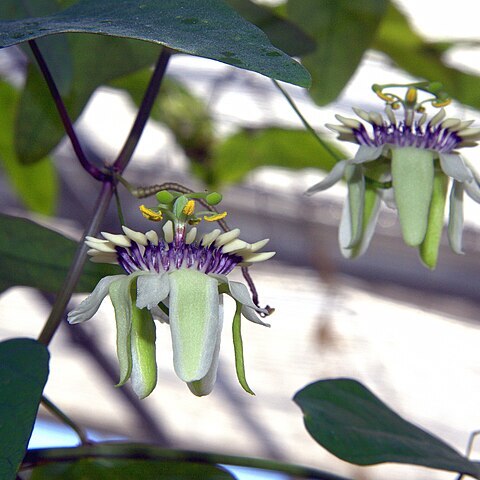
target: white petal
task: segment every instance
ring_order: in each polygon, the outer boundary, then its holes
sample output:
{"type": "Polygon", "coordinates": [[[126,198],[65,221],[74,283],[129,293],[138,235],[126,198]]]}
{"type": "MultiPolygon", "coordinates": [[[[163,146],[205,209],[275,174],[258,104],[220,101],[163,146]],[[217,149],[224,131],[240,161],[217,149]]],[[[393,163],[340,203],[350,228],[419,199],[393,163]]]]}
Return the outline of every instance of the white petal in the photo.
{"type": "Polygon", "coordinates": [[[446,112],[444,108],[441,108],[435,116],[430,120],[429,124],[430,126],[434,126],[440,122],[445,118],[446,114],[446,112]]]}
{"type": "Polygon", "coordinates": [[[255,312],[267,313],[267,310],[260,308],[255,305],[247,288],[244,284],[239,282],[231,281],[227,279],[229,290],[232,297],[243,305],[242,310],[242,314],[249,320],[255,323],[260,324],[264,326],[271,326],[262,321],[255,312]]]}
{"type": "Polygon", "coordinates": [[[173,351],[173,360],[175,371],[179,378],[188,383],[204,378],[209,371],[213,360],[217,338],[222,325],[219,312],[218,280],[195,270],[181,269],[169,273],[170,279],[169,312],[173,351]]]}
{"type": "Polygon", "coordinates": [[[152,244],[156,246],[157,246],[159,241],[158,234],[153,230],[151,230],[147,232],[146,231],[145,235],[148,241],[152,244]]]}
{"type": "Polygon", "coordinates": [[[90,319],[96,313],[105,297],[109,292],[109,288],[111,283],[122,278],[126,277],[126,275],[116,275],[112,276],[108,276],[101,279],[91,294],[87,297],[73,310],[69,312],[67,318],[69,323],[72,324],[80,323],[90,319]]]}
{"type": "Polygon", "coordinates": [[[243,259],[242,264],[249,263],[247,264],[260,262],[265,261],[273,257],[276,253],[277,252],[261,252],[257,253],[254,253],[242,255],[243,259]]]}
{"type": "Polygon", "coordinates": [[[309,188],[305,193],[305,195],[309,196],[321,191],[325,190],[329,188],[339,181],[343,176],[346,167],[352,160],[343,160],[336,163],[328,175],[320,182],[309,188]]]}
{"type": "Polygon", "coordinates": [[[382,146],[376,147],[361,145],[358,150],[355,156],[351,161],[351,163],[356,164],[372,161],[376,160],[382,154],[383,148],[382,146]]]}
{"type": "Polygon", "coordinates": [[[221,229],[215,229],[210,232],[204,235],[201,242],[201,245],[207,247],[211,245],[217,238],[221,233],[221,229]]]}
{"type": "Polygon", "coordinates": [[[370,118],[368,113],[364,110],[356,107],[353,107],[352,109],[359,117],[368,122],[370,122],[370,118]]]}
{"type": "Polygon", "coordinates": [[[480,188],[476,180],[475,179],[469,182],[464,182],[464,185],[465,191],[470,197],[471,198],[478,203],[480,203],[480,188]]]}
{"type": "Polygon", "coordinates": [[[145,235],[145,234],[132,230],[125,226],[122,226],[122,229],[127,237],[135,242],[140,245],[146,246],[148,243],[147,239],[145,235]]]}
{"type": "Polygon", "coordinates": [[[113,234],[106,232],[101,232],[101,235],[106,239],[112,243],[118,246],[123,247],[129,247],[131,246],[131,242],[127,236],[119,234],[113,234]]]}
{"type": "Polygon", "coordinates": [[[345,173],[348,187],[348,195],[343,208],[339,231],[339,239],[340,247],[346,249],[350,249],[356,246],[361,240],[363,233],[363,216],[365,196],[365,182],[362,170],[358,165],[349,165],[345,173]]]}
{"type": "Polygon", "coordinates": [[[344,125],[339,125],[327,123],[327,124],[324,125],[329,129],[337,133],[342,134],[350,134],[352,133],[352,129],[351,128],[344,125]]]}
{"type": "Polygon", "coordinates": [[[90,240],[86,240],[85,243],[88,246],[100,252],[109,253],[116,253],[115,246],[111,243],[110,242],[106,243],[98,243],[90,240]]]}
{"type": "Polygon", "coordinates": [[[361,124],[358,120],[342,116],[342,115],[337,114],[336,116],[335,114],[335,118],[345,125],[351,129],[356,129],[360,128],[361,124]]]}
{"type": "Polygon", "coordinates": [[[248,320],[252,322],[266,327],[270,327],[270,324],[263,322],[256,312],[256,310],[248,306],[244,305],[243,304],[241,311],[242,315],[248,320]]]}
{"type": "Polygon", "coordinates": [[[230,253],[238,251],[243,249],[248,246],[247,242],[243,241],[239,239],[235,239],[222,247],[222,252],[225,253],[230,253]]]}
{"type": "Polygon", "coordinates": [[[194,227],[190,229],[190,230],[186,235],[185,242],[186,244],[190,244],[194,242],[196,237],[197,232],[197,228],[195,227],[194,227]]]}
{"type": "Polygon", "coordinates": [[[136,306],[140,309],[147,307],[149,309],[155,307],[168,296],[170,287],[168,274],[164,273],[157,274],[155,273],[141,275],[137,280],[137,295],[136,306]]]}
{"type": "Polygon", "coordinates": [[[216,247],[220,247],[228,243],[237,238],[240,234],[240,229],[236,228],[236,229],[231,230],[222,234],[217,237],[214,243],[216,247]]]}
{"type": "Polygon", "coordinates": [[[463,200],[464,184],[454,181],[451,189],[449,203],[448,237],[450,246],[455,253],[459,254],[463,254],[462,245],[463,221],[464,220],[463,213],[463,200]]]}
{"type": "Polygon", "coordinates": [[[216,381],[219,360],[219,356],[221,341],[221,333],[223,322],[223,306],[220,296],[220,302],[219,306],[220,310],[219,316],[219,320],[221,324],[218,330],[217,338],[213,355],[213,359],[209,370],[206,375],[202,379],[192,382],[187,383],[188,387],[193,394],[197,396],[203,396],[208,395],[212,391],[216,381]]]}
{"type": "Polygon", "coordinates": [[[168,220],[163,226],[162,228],[164,236],[165,242],[169,243],[173,242],[173,237],[174,239],[173,232],[173,225],[172,221],[168,220]]]}
{"type": "Polygon", "coordinates": [[[469,169],[465,164],[462,158],[459,154],[451,153],[440,153],[439,155],[441,167],[444,173],[449,176],[460,182],[470,181],[473,177],[469,169]]]}

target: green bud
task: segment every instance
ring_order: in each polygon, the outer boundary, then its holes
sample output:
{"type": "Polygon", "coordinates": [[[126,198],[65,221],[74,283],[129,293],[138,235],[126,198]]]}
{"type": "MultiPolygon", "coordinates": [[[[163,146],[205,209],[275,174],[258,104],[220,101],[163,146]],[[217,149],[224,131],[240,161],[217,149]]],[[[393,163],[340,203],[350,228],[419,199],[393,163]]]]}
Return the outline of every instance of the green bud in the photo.
{"type": "Polygon", "coordinates": [[[222,198],[223,198],[221,194],[217,192],[211,192],[213,193],[209,193],[206,197],[206,202],[210,205],[215,205],[219,204],[222,200],[222,198]]]}
{"type": "Polygon", "coordinates": [[[158,202],[163,204],[167,204],[171,203],[174,199],[174,197],[171,193],[166,190],[162,190],[156,194],[156,198],[158,202]]]}

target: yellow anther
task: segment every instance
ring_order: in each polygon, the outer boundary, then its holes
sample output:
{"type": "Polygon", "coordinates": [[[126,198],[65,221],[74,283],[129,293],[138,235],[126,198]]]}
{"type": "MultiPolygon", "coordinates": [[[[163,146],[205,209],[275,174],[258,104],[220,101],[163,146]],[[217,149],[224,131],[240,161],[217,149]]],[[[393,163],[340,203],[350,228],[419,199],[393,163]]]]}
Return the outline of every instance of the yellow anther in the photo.
{"type": "Polygon", "coordinates": [[[449,97],[448,99],[442,100],[436,100],[432,102],[432,105],[439,108],[447,106],[451,103],[451,99],[449,97]]]}
{"type": "Polygon", "coordinates": [[[220,220],[226,217],[227,216],[227,212],[223,212],[223,213],[216,214],[211,216],[204,216],[204,220],[210,222],[212,222],[220,220]]]}
{"type": "Polygon", "coordinates": [[[394,101],[394,97],[388,94],[386,94],[381,91],[377,91],[375,92],[379,98],[387,102],[388,103],[390,103],[394,101]]]}
{"type": "Polygon", "coordinates": [[[417,100],[417,89],[413,87],[409,87],[411,88],[408,88],[405,99],[408,104],[412,105],[416,104],[417,100]]]}
{"type": "Polygon", "coordinates": [[[195,209],[195,201],[193,200],[189,200],[181,212],[187,216],[189,216],[193,214],[195,209]]]}
{"type": "Polygon", "coordinates": [[[161,212],[156,212],[149,208],[144,205],[140,205],[139,209],[144,217],[149,220],[154,221],[161,221],[163,218],[161,212]]]}

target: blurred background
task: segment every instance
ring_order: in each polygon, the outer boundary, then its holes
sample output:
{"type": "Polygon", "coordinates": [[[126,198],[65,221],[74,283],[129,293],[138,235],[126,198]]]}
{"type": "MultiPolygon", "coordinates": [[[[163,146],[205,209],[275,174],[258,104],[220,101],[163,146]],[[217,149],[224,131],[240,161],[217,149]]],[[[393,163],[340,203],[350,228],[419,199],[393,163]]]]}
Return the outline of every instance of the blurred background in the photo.
{"type": "MultiPolygon", "coordinates": [[[[359,479],[395,479],[452,478],[450,474],[399,466],[355,467],[337,459],[317,445],[304,429],[301,412],[291,399],[295,392],[314,380],[343,376],[359,379],[405,418],[423,426],[464,452],[470,432],[480,428],[479,296],[480,274],[479,206],[470,202],[466,204],[465,256],[454,255],[443,238],[439,263],[433,273],[421,265],[417,252],[403,244],[395,213],[385,208],[368,252],[356,261],[342,259],[337,243],[337,231],[345,190],[343,184],[308,199],[302,193],[323,177],[334,161],[305,129],[288,103],[269,78],[205,59],[174,54],[168,69],[168,76],[125,178],[135,186],[174,181],[199,191],[204,188],[221,190],[229,225],[239,227],[246,242],[268,237],[275,259],[250,269],[263,303],[275,307],[271,329],[245,323],[243,335],[248,382],[257,395],[250,398],[236,382],[231,334],[226,321],[217,387],[208,398],[194,398],[173,372],[169,331],[165,325],[157,325],[159,378],[156,390],[146,401],[137,401],[128,386],[118,389],[113,308],[107,300],[92,321],[80,326],[62,325],[51,346],[51,371],[45,395],[100,438],[155,442],[161,445],[270,458],[309,465],[359,479]]],[[[479,121],[480,95],[480,40],[473,1],[447,1],[338,2],[326,26],[319,5],[327,2],[291,0],[270,2],[229,1],[246,18],[255,8],[300,27],[306,36],[294,47],[315,80],[311,91],[283,84],[305,117],[326,140],[348,156],[356,149],[336,142],[322,125],[334,122],[335,112],[351,117],[351,106],[381,112],[383,104],[371,91],[371,83],[408,82],[424,79],[441,81],[455,100],[449,115],[479,121]]],[[[46,94],[41,105],[28,106],[28,94],[42,83],[24,50],[14,47],[0,51],[1,82],[8,90],[0,99],[3,107],[16,99],[3,121],[16,125],[11,137],[0,139],[0,212],[28,217],[78,240],[90,216],[99,187],[76,162],[69,141],[62,138],[53,106],[46,94]],[[24,182],[32,176],[43,179],[32,187],[24,182]]],[[[99,165],[113,161],[130,129],[158,47],[130,41],[114,72],[102,72],[102,49],[126,40],[93,38],[89,35],[62,36],[74,53],[86,49],[91,58],[73,65],[69,79],[64,63],[52,64],[84,148],[99,165]],[[84,79],[97,71],[94,81],[84,79]]],[[[18,336],[36,337],[43,328],[53,297],[25,287],[11,287],[0,295],[0,340],[18,336]]],[[[52,446],[76,441],[56,436],[54,420],[43,411],[31,444],[52,446]]],[[[138,213],[139,202],[120,186],[120,195],[128,226],[141,231],[152,228],[138,213]]],[[[101,229],[115,233],[120,228],[114,204],[101,229]]],[[[480,160],[478,148],[464,153],[476,163],[480,160]]],[[[226,304],[226,320],[233,316],[233,305],[226,304]]],[[[75,295],[72,306],[86,296],[75,295]]]]}

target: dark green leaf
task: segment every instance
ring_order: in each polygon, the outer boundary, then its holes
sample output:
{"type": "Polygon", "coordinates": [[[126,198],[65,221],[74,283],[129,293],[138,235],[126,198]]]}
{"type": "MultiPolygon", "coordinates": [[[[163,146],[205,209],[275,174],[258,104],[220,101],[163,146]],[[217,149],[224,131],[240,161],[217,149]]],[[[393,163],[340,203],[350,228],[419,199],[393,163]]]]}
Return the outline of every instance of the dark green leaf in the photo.
{"type": "Polygon", "coordinates": [[[149,480],[231,480],[235,478],[222,468],[217,466],[211,465],[182,462],[143,460],[127,460],[94,459],[90,460],[81,460],[75,463],[53,464],[37,468],[33,472],[31,480],[128,480],[136,479],[149,480]]]}
{"type": "Polygon", "coordinates": [[[101,0],[81,0],[71,7],[52,15],[5,22],[1,22],[0,35],[0,46],[8,46],[57,33],[76,32],[92,33],[140,39],[161,44],[177,51],[212,59],[301,86],[309,86],[310,80],[308,72],[298,63],[276,48],[272,46],[265,34],[259,29],[247,22],[221,0],[164,0],[160,2],[154,0],[101,0]]]}
{"type": "Polygon", "coordinates": [[[45,346],[32,339],[17,338],[0,343],[0,479],[7,480],[15,479],[17,471],[24,456],[29,439],[31,435],[42,392],[48,376],[49,353],[45,346]]]}
{"type": "MultiPolygon", "coordinates": [[[[29,220],[0,214],[0,257],[2,261],[2,267],[0,271],[0,291],[15,285],[23,285],[37,288],[44,291],[55,292],[59,290],[65,279],[78,244],[58,233],[41,226],[29,220]]],[[[88,261],[76,289],[77,292],[90,292],[103,276],[122,273],[118,267],[112,265],[94,264],[88,261]]]]}
{"type": "Polygon", "coordinates": [[[310,92],[314,101],[321,105],[331,102],[338,96],[357,68],[364,53],[370,46],[375,36],[376,30],[386,10],[389,0],[289,0],[287,6],[288,17],[314,38],[317,44],[316,52],[302,57],[302,62],[312,75],[312,87],[310,92]]]}
{"type": "MultiPolygon", "coordinates": [[[[39,40],[38,44],[48,65],[59,90],[61,94],[67,94],[70,90],[72,78],[72,63],[70,55],[70,51],[67,40],[64,36],[57,35],[39,40]]],[[[0,7],[0,18],[10,20],[25,17],[32,17],[53,14],[59,10],[59,6],[57,0],[2,0],[0,7]]],[[[30,49],[26,47],[24,51],[32,60],[33,58],[30,49]]]]}
{"type": "Polygon", "coordinates": [[[53,215],[56,206],[58,185],[56,173],[50,159],[44,158],[34,165],[21,165],[17,158],[14,148],[14,122],[18,100],[18,94],[16,90],[6,83],[0,81],[0,110],[2,114],[2,127],[0,131],[0,164],[6,172],[10,182],[27,208],[33,211],[47,215],[53,215]]]}
{"type": "MultiPolygon", "coordinates": [[[[159,50],[157,46],[144,42],[97,35],[69,35],[73,58],[73,83],[71,93],[63,98],[70,116],[74,120],[79,116],[91,95],[99,87],[118,77],[125,75],[152,64],[158,56],[159,50]]],[[[44,80],[36,67],[32,66],[27,70],[27,81],[19,104],[16,122],[16,147],[21,163],[31,163],[39,160],[49,153],[65,135],[64,129],[57,111],[44,80]]]]}
{"type": "Polygon", "coordinates": [[[316,43],[312,38],[304,33],[298,26],[277,14],[271,9],[248,0],[227,0],[225,1],[247,20],[261,29],[266,33],[273,45],[292,56],[298,56],[307,54],[315,50],[316,43]]]}
{"type": "Polygon", "coordinates": [[[469,460],[438,438],[406,421],[388,407],[369,390],[356,380],[340,378],[320,381],[311,384],[295,394],[294,401],[302,408],[306,428],[314,439],[322,446],[341,459],[358,465],[369,465],[386,462],[413,464],[433,468],[458,472],[480,478],[480,468],[478,463],[469,460]]]}
{"type": "Polygon", "coordinates": [[[475,107],[480,109],[480,77],[466,73],[448,66],[443,63],[441,50],[434,45],[431,45],[424,41],[420,35],[414,32],[405,16],[391,4],[382,22],[372,47],[385,53],[400,67],[414,76],[431,81],[438,81],[442,83],[448,93],[462,103],[475,107]]]}
{"type": "MultiPolygon", "coordinates": [[[[215,185],[238,182],[254,169],[263,166],[278,166],[292,169],[315,168],[330,170],[336,161],[317,140],[312,134],[303,130],[286,130],[278,128],[270,128],[265,130],[251,131],[242,131],[228,138],[215,148],[211,165],[207,166],[208,170],[201,170],[200,173],[204,175],[210,175],[210,183],[215,185]]],[[[336,150],[341,155],[340,151],[336,150]]]]}

